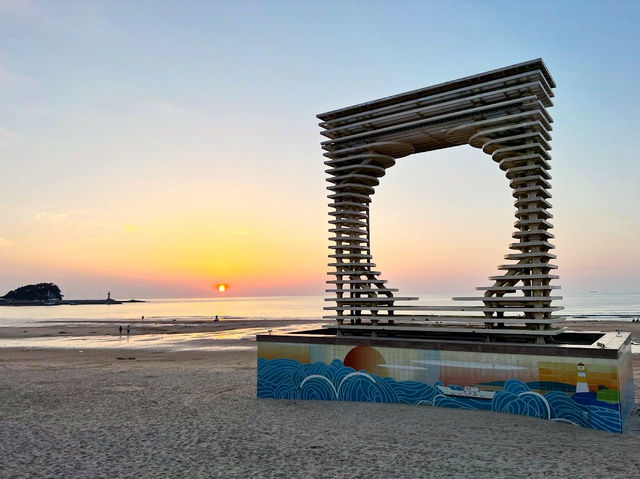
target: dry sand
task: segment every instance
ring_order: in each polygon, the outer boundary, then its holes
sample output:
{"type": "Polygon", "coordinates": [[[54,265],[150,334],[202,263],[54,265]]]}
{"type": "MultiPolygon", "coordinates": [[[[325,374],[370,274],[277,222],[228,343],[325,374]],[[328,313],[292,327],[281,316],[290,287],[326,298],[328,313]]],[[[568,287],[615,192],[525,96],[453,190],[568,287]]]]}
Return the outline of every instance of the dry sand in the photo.
{"type": "MultiPolygon", "coordinates": [[[[640,478],[640,418],[635,411],[627,434],[619,435],[526,417],[484,412],[389,404],[264,400],[255,398],[255,351],[169,352],[142,350],[0,349],[0,477],[331,477],[544,478],[594,478],[611,477],[640,478]]],[[[640,405],[640,357],[633,358],[637,401],[640,405]]],[[[597,329],[603,325],[586,324],[585,329],[597,329]]],[[[223,345],[235,345],[240,341],[223,341],[223,345]]]]}

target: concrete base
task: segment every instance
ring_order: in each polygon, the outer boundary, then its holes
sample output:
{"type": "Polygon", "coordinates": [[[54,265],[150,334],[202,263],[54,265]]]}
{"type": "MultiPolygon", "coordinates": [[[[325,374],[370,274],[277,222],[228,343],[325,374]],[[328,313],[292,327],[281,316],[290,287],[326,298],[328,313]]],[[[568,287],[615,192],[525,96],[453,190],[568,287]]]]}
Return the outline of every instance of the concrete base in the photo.
{"type": "Polygon", "coordinates": [[[623,431],[634,405],[634,390],[631,357],[631,333],[565,332],[557,336],[554,344],[539,344],[511,342],[487,342],[467,332],[414,334],[409,337],[360,335],[338,335],[336,329],[327,328],[279,335],[258,335],[258,356],[257,393],[260,398],[366,401],[480,409],[526,415],[619,433],[623,431]]]}

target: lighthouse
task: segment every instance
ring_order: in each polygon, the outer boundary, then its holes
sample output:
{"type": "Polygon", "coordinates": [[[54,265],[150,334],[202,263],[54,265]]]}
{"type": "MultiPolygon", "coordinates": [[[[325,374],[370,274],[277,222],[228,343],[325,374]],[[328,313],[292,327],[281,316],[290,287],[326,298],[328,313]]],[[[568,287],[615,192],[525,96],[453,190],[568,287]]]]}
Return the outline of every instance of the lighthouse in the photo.
{"type": "Polygon", "coordinates": [[[580,361],[577,366],[577,376],[576,389],[576,393],[588,393],[589,391],[588,382],[587,384],[585,365],[580,361]]]}

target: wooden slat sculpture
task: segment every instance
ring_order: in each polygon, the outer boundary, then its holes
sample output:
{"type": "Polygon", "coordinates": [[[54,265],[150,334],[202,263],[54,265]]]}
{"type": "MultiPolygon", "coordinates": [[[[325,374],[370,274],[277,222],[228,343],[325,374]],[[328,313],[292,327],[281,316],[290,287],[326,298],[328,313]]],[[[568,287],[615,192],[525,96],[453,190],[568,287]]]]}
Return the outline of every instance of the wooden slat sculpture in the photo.
{"type": "Polygon", "coordinates": [[[428,327],[435,320],[472,324],[466,330],[491,335],[520,335],[542,343],[563,330],[553,326],[558,320],[551,313],[562,308],[551,304],[560,297],[552,295],[555,265],[549,263],[554,259],[550,218],[550,133],[552,119],[545,109],[552,106],[554,82],[542,60],[538,59],[508,67],[318,115],[327,140],[321,143],[328,161],[330,212],[331,267],[328,292],[336,294],[329,301],[336,304],[324,309],[335,312],[338,330],[369,329],[399,327],[406,323],[428,327]],[[371,252],[369,224],[371,197],[386,169],[394,165],[397,159],[415,153],[430,151],[464,144],[480,148],[491,157],[506,174],[515,199],[516,219],[511,252],[505,256],[507,263],[497,267],[503,273],[491,277],[492,285],[479,288],[484,296],[453,298],[460,301],[478,301],[478,306],[424,306],[401,304],[415,298],[395,296],[397,290],[388,287],[376,269],[371,252]],[[449,312],[436,317],[432,312],[449,312]]]}

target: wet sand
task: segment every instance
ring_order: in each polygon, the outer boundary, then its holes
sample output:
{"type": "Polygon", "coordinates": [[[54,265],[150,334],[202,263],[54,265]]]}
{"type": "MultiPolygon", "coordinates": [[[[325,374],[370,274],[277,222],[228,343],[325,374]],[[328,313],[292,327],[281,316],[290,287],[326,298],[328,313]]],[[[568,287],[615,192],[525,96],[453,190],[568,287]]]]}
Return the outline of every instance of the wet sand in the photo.
{"type": "MultiPolygon", "coordinates": [[[[255,399],[255,350],[191,351],[180,352],[124,349],[49,349],[15,348],[0,350],[0,477],[430,477],[477,478],[621,477],[640,478],[640,417],[634,412],[627,434],[619,435],[525,417],[484,412],[389,404],[264,400],[255,399]]],[[[633,357],[637,401],[640,405],[640,356],[633,357]]],[[[602,324],[586,322],[571,328],[604,329],[602,324]]],[[[236,339],[220,340],[222,345],[247,344],[236,339]]],[[[606,324],[607,329],[632,330],[606,324]]]]}
{"type": "MultiPolygon", "coordinates": [[[[141,321],[118,322],[113,320],[107,321],[94,321],[70,320],[58,323],[50,322],[37,323],[22,327],[0,327],[0,339],[14,339],[58,337],[126,336],[126,326],[130,325],[130,336],[165,334],[163,335],[194,333],[220,333],[225,331],[246,330],[254,330],[262,332],[275,331],[283,328],[294,329],[297,325],[301,329],[318,327],[327,322],[320,319],[298,320],[284,319],[280,320],[268,319],[223,319],[217,322],[211,320],[141,321]],[[119,326],[123,326],[123,333],[119,332],[119,326]]],[[[603,331],[608,332],[617,330],[631,332],[633,341],[640,344],[640,322],[603,320],[597,321],[572,321],[563,323],[569,330],[590,331],[603,331]]]]}
{"type": "Polygon", "coordinates": [[[120,336],[119,326],[123,327],[122,335],[126,335],[126,326],[130,325],[130,335],[161,334],[199,333],[217,332],[241,329],[258,328],[265,331],[273,329],[298,325],[303,329],[309,325],[321,323],[321,320],[283,320],[261,319],[223,319],[217,322],[210,320],[204,321],[182,320],[172,321],[168,320],[158,321],[130,321],[126,322],[108,321],[66,321],[58,323],[48,322],[39,323],[23,327],[0,327],[0,339],[51,337],[64,335],[69,336],[120,336]]]}

